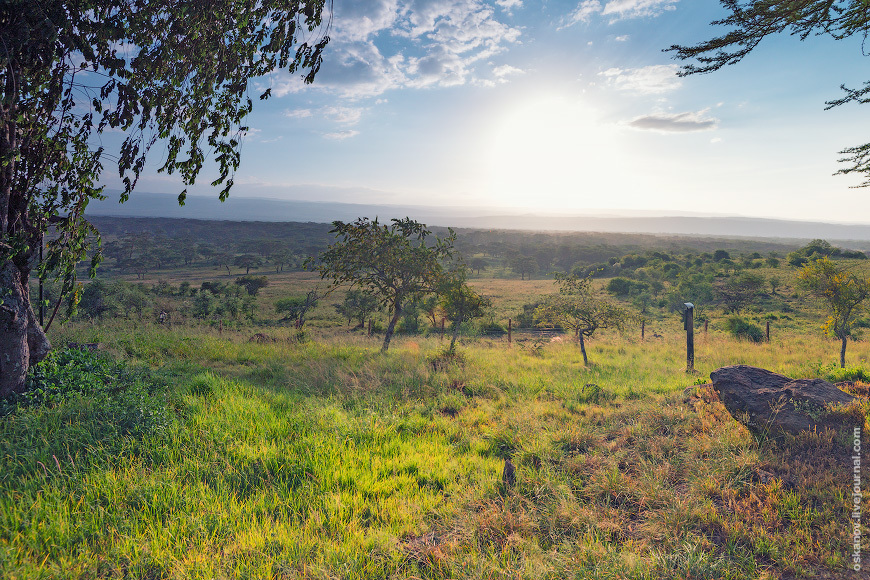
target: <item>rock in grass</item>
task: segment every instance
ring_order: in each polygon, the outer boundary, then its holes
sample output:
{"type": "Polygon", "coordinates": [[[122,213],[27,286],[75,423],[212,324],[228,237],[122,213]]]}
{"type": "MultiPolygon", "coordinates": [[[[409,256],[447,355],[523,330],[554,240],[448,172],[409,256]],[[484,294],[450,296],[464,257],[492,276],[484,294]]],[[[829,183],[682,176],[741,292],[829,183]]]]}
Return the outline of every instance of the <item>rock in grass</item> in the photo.
{"type": "Polygon", "coordinates": [[[502,479],[503,485],[506,490],[512,488],[515,484],[516,479],[515,468],[509,457],[505,457],[504,469],[503,470],[502,479]]]}
{"type": "Polygon", "coordinates": [[[712,385],[730,414],[756,434],[771,435],[791,434],[796,435],[803,431],[819,431],[829,428],[840,430],[846,427],[852,428],[849,414],[830,413],[831,405],[848,404],[857,399],[822,379],[794,379],[763,369],[746,365],[735,365],[721,368],[711,373],[712,385]]]}

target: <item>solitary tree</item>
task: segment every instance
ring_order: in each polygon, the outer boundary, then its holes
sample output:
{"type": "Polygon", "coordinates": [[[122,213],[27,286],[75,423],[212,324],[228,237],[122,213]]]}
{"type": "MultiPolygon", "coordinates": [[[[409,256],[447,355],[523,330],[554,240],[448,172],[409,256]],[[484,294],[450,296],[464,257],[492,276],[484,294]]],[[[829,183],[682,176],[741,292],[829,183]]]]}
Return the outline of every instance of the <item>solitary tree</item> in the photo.
{"type": "Polygon", "coordinates": [[[382,350],[387,352],[396,325],[402,314],[407,301],[416,295],[434,292],[441,278],[442,261],[452,256],[455,235],[451,229],[447,238],[430,240],[431,232],[426,226],[409,218],[393,219],[390,225],[379,223],[377,219],[360,218],[351,223],[335,221],[331,232],[339,239],[321,254],[319,263],[316,267],[322,279],[331,278],[333,286],[349,284],[353,287],[367,289],[378,296],[382,305],[386,306],[392,314],[386,330],[382,350]]]}
{"type": "Polygon", "coordinates": [[[243,287],[249,296],[256,296],[261,289],[267,287],[269,283],[268,278],[264,276],[258,277],[256,276],[246,275],[236,279],[235,282],[238,286],[243,287]]]}
{"type": "Polygon", "coordinates": [[[763,289],[765,282],[763,276],[746,272],[731,276],[724,280],[717,281],[713,286],[718,300],[726,312],[736,313],[751,303],[763,289]]]}
{"type": "Polygon", "coordinates": [[[233,260],[233,264],[241,268],[245,268],[246,272],[245,271],[246,276],[250,273],[250,269],[258,267],[262,265],[263,259],[256,254],[246,253],[235,257],[233,260]]]}
{"type": "Polygon", "coordinates": [[[860,278],[847,269],[837,265],[826,256],[818,260],[806,264],[798,274],[799,283],[807,290],[824,301],[830,314],[824,327],[827,333],[841,341],[840,362],[841,368],[845,368],[845,356],[848,338],[851,334],[851,326],[864,301],[870,294],[870,280],[860,278]]]}
{"type": "Polygon", "coordinates": [[[324,295],[316,288],[301,296],[290,297],[279,299],[276,303],[276,312],[285,314],[284,320],[295,320],[295,329],[302,329],[305,322],[305,317],[309,311],[316,307],[320,299],[324,295]]]}
{"type": "Polygon", "coordinates": [[[585,338],[590,337],[600,328],[616,328],[621,330],[628,321],[630,317],[627,311],[605,299],[595,296],[591,276],[585,277],[556,273],[556,282],[559,286],[559,293],[548,297],[534,312],[539,326],[564,328],[573,331],[579,341],[585,366],[589,364],[585,345],[585,338]]]}
{"type": "Polygon", "coordinates": [[[444,277],[439,290],[441,297],[441,304],[446,317],[452,324],[452,335],[449,352],[453,354],[461,325],[465,322],[484,316],[492,304],[490,299],[479,294],[466,283],[468,272],[466,268],[460,267],[444,277]]]}
{"type": "MultiPolygon", "coordinates": [[[[829,35],[835,39],[842,40],[856,35],[865,38],[870,28],[870,15],[866,0],[719,0],[729,14],[724,19],[713,21],[713,25],[730,27],[725,34],[693,46],[671,46],[668,50],[674,52],[677,59],[697,61],[683,66],[680,76],[711,72],[740,61],[757,46],[765,37],[786,32],[803,40],[812,35],[829,35]]],[[[841,174],[856,173],[863,174],[862,187],[870,186],[870,143],[844,149],[840,153],[844,156],[840,161],[848,165],[837,172],[841,174]]],[[[861,104],[870,102],[870,82],[865,82],[863,87],[854,90],[841,85],[845,96],[826,103],[827,109],[850,102],[861,104]]]]}
{"type": "MultiPolygon", "coordinates": [[[[252,109],[250,79],[281,69],[303,73],[307,82],[314,81],[327,41],[321,16],[326,0],[236,2],[229,0],[208,0],[184,3],[119,0],[6,0],[0,4],[0,226],[0,288],[4,293],[0,310],[0,398],[23,388],[27,369],[45,356],[51,347],[33,312],[27,290],[35,253],[49,227],[53,233],[39,275],[55,272],[66,294],[75,287],[75,265],[89,254],[89,235],[98,233],[83,217],[89,201],[102,197],[101,178],[105,159],[115,165],[124,185],[121,201],[127,200],[144,168],[148,150],[159,141],[167,148],[160,171],[179,175],[185,187],[193,184],[210,157],[218,172],[211,184],[221,187],[220,199],[227,198],[239,161],[245,118],[252,109]],[[123,131],[123,140],[117,151],[106,150],[98,135],[109,130],[123,131]]],[[[91,273],[102,258],[97,249],[91,261],[91,273]]],[[[269,88],[258,92],[261,99],[269,98],[269,88]]],[[[178,197],[183,203],[186,189],[178,197]]]]}

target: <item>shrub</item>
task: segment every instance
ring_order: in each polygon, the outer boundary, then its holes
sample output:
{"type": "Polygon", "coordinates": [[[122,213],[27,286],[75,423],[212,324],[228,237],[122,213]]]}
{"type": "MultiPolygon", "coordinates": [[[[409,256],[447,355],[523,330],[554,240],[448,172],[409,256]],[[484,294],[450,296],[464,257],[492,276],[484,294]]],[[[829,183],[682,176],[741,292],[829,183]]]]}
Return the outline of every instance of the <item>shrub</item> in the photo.
{"type": "Polygon", "coordinates": [[[25,411],[33,407],[77,409],[79,414],[86,413],[89,421],[99,424],[103,437],[145,432],[164,426],[168,421],[168,415],[162,395],[167,386],[147,370],[130,367],[121,361],[114,361],[101,353],[76,349],[54,351],[44,360],[32,368],[27,380],[25,391],[0,402],[0,417],[25,411]]]}
{"type": "Polygon", "coordinates": [[[765,333],[759,326],[748,321],[738,316],[733,316],[728,318],[726,324],[729,331],[738,339],[745,339],[757,343],[762,342],[765,337],[765,333]]]}

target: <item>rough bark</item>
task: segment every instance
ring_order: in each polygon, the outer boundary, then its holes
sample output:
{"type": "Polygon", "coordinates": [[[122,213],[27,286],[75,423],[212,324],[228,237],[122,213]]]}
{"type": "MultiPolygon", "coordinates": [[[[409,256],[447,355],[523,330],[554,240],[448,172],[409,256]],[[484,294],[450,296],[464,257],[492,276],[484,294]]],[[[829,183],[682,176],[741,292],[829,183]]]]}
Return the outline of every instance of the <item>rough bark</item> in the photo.
{"type": "Polygon", "coordinates": [[[0,269],[0,286],[3,290],[2,304],[0,304],[0,357],[0,398],[5,398],[16,392],[21,392],[25,385],[25,380],[28,368],[43,359],[48,353],[51,347],[45,335],[39,326],[30,303],[26,277],[10,259],[0,269]]]}
{"type": "Polygon", "coordinates": [[[588,366],[588,358],[587,353],[585,347],[585,343],[584,336],[583,332],[579,332],[579,339],[581,351],[583,358],[585,366],[588,366]]]}
{"type": "Polygon", "coordinates": [[[386,352],[388,350],[395,327],[399,319],[401,314],[401,308],[396,308],[392,317],[389,323],[385,333],[384,342],[382,348],[382,352],[386,352]]]}
{"type": "Polygon", "coordinates": [[[843,336],[841,340],[840,360],[840,364],[841,368],[845,368],[845,357],[847,345],[847,337],[843,336]]]}

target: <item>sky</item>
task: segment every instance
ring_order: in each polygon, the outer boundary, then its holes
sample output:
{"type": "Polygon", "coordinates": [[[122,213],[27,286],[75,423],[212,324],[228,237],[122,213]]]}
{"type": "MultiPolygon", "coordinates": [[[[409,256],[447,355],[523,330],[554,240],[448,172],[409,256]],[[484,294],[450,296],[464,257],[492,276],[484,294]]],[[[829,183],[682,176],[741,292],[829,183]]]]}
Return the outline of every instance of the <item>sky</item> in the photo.
{"type": "MultiPolygon", "coordinates": [[[[674,44],[694,44],[726,31],[709,23],[727,14],[716,0],[336,0],[324,63],[312,86],[280,70],[253,83],[254,88],[272,87],[272,99],[255,102],[232,195],[348,202],[528,210],[541,213],[676,212],[870,223],[870,190],[857,187],[860,177],[835,175],[839,150],[866,142],[870,106],[845,105],[825,112],[825,101],[840,97],[840,84],[858,87],[864,82],[861,38],[836,41],[828,37],[795,38],[787,35],[768,39],[740,63],[711,74],[677,77],[680,65],[664,49],[674,44]]],[[[138,190],[176,193],[182,189],[175,178],[150,172],[139,183],[138,190]]],[[[192,194],[217,195],[206,187],[197,187],[192,194]]]]}

